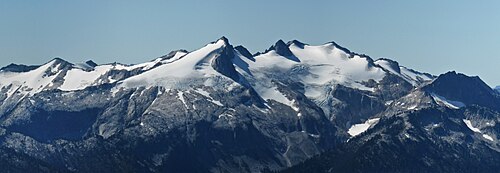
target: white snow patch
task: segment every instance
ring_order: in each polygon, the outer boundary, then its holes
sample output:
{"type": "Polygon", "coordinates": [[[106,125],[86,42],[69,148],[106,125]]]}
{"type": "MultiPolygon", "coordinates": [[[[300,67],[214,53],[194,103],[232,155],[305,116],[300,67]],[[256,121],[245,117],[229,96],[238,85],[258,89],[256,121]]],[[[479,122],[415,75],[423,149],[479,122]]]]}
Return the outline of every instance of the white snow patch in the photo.
{"type": "Polygon", "coordinates": [[[93,71],[85,71],[81,69],[77,68],[76,68],[69,70],[64,78],[64,82],[63,83],[59,88],[61,90],[66,91],[79,90],[84,89],[87,87],[100,84],[100,83],[96,80],[107,72],[111,70],[113,67],[112,65],[101,65],[103,66],[99,66],[95,67],[93,71]]]}
{"type": "Polygon", "coordinates": [[[274,100],[288,106],[296,112],[298,117],[300,117],[303,115],[298,111],[300,111],[299,107],[298,107],[295,99],[290,100],[275,87],[270,88],[264,87],[259,87],[255,89],[264,100],[274,100]]]}
{"type": "Polygon", "coordinates": [[[152,68],[157,64],[161,62],[161,58],[160,58],[155,59],[155,60],[143,63],[133,65],[129,65],[117,64],[114,66],[115,69],[120,70],[125,70],[129,71],[140,68],[143,70],[148,70],[152,68]]]}
{"type": "Polygon", "coordinates": [[[184,105],[186,109],[189,109],[185,99],[184,98],[183,94],[185,93],[181,91],[178,91],[177,94],[177,96],[181,101],[184,105]]]}
{"type": "Polygon", "coordinates": [[[481,135],[486,139],[491,140],[489,141],[494,141],[494,139],[490,136],[486,134],[481,135]]]}
{"type": "Polygon", "coordinates": [[[438,103],[440,103],[448,107],[448,108],[455,109],[460,109],[460,108],[465,106],[465,104],[459,101],[455,101],[449,100],[444,97],[438,95],[434,93],[431,93],[432,98],[438,103]]]}
{"type": "Polygon", "coordinates": [[[163,93],[163,91],[161,87],[159,87],[158,90],[157,96],[160,95],[164,94],[163,93]]]}
{"type": "Polygon", "coordinates": [[[412,106],[407,108],[408,110],[412,110],[416,109],[418,105],[414,105],[412,106]]]}
{"type": "Polygon", "coordinates": [[[218,117],[218,119],[223,118],[221,117],[226,117],[233,118],[234,116],[230,114],[226,113],[222,113],[224,114],[220,114],[218,117]]]}
{"type": "Polygon", "coordinates": [[[421,74],[416,73],[409,69],[405,67],[401,66],[400,68],[401,74],[407,78],[409,78],[414,81],[418,81],[420,77],[423,81],[430,81],[434,79],[429,77],[429,76],[421,74]]]}
{"type": "Polygon", "coordinates": [[[480,129],[473,127],[472,122],[469,120],[463,119],[463,121],[469,129],[475,132],[480,133],[481,133],[480,129]]]}
{"type": "Polygon", "coordinates": [[[357,136],[358,135],[364,132],[370,128],[372,126],[377,123],[381,119],[379,118],[375,118],[365,121],[364,123],[352,125],[349,129],[348,132],[351,137],[357,136]]]}
{"type": "Polygon", "coordinates": [[[227,88],[226,87],[227,91],[231,91],[237,87],[242,85],[238,84],[240,83],[233,82],[235,83],[231,83],[227,88]]]}
{"type": "Polygon", "coordinates": [[[393,100],[388,100],[390,101],[386,101],[385,104],[387,106],[393,103],[395,101],[393,100]]]}
{"type": "Polygon", "coordinates": [[[170,63],[175,61],[179,59],[188,53],[184,52],[181,52],[179,51],[177,52],[176,52],[174,56],[172,58],[161,61],[163,63],[170,63]]]}
{"type": "Polygon", "coordinates": [[[224,106],[221,102],[212,98],[208,92],[200,88],[197,88],[195,91],[200,94],[204,96],[209,98],[209,102],[210,101],[215,104],[219,106],[224,106]]]}
{"type": "Polygon", "coordinates": [[[463,121],[469,129],[473,131],[473,132],[480,133],[481,133],[483,138],[488,139],[486,140],[494,141],[494,139],[490,136],[488,134],[484,134],[479,130],[481,129],[473,127],[472,122],[469,120],[463,119],[463,121]]]}
{"type": "Polygon", "coordinates": [[[291,107],[293,102],[290,100],[284,95],[275,87],[267,88],[269,87],[259,87],[255,88],[257,92],[264,100],[274,100],[283,104],[287,105],[291,107]]]}
{"type": "Polygon", "coordinates": [[[292,101],[291,107],[294,111],[299,112],[299,106],[298,108],[296,100],[292,99],[291,103],[292,101]]]}

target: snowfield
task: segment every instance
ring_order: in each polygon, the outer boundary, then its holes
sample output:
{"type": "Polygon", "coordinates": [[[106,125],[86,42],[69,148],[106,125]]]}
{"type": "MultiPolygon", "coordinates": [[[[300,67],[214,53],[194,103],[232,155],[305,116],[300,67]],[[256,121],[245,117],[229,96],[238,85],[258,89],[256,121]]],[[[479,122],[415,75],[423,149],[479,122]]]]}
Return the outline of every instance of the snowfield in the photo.
{"type": "Polygon", "coordinates": [[[375,118],[365,121],[364,123],[358,124],[353,125],[349,128],[348,133],[352,137],[356,136],[364,132],[369,129],[369,128],[377,123],[381,119],[379,118],[375,118]]]}

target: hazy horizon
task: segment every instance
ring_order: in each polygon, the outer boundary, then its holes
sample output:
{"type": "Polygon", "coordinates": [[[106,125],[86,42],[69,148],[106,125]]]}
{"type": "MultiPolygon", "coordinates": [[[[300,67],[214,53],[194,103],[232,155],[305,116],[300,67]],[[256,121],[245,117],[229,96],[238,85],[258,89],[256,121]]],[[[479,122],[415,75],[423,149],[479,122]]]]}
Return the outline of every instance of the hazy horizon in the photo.
{"type": "Polygon", "coordinates": [[[11,63],[26,64],[42,64],[56,57],[75,63],[92,59],[99,64],[117,62],[128,64],[144,62],[178,49],[194,50],[225,35],[233,45],[243,45],[253,53],[263,51],[280,39],[287,41],[295,39],[313,45],[317,45],[332,41],[354,52],[365,54],[375,59],[383,57],[398,61],[402,65],[420,71],[438,75],[452,70],[469,75],[478,76],[491,86],[500,85],[497,68],[500,63],[500,54],[497,50],[500,46],[500,14],[497,12],[500,2],[492,1],[482,3],[450,1],[428,1],[410,2],[388,1],[366,2],[343,2],[321,1],[312,3],[299,1],[271,2],[261,0],[248,2],[235,2],[222,0],[169,2],[159,1],[136,2],[132,1],[15,1],[7,0],[0,3],[0,67],[11,63]]]}

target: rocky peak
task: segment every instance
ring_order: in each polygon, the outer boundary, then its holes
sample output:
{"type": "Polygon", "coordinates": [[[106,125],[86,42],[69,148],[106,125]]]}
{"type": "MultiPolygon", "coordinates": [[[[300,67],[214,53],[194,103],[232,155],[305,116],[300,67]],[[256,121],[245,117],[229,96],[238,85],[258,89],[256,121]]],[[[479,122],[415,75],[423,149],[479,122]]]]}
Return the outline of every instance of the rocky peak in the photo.
{"type": "Polygon", "coordinates": [[[215,56],[211,64],[214,69],[218,72],[232,79],[237,82],[239,81],[239,75],[234,66],[232,60],[235,56],[234,51],[235,51],[232,45],[231,45],[226,37],[221,37],[217,42],[222,40],[224,43],[224,45],[215,56]]]}
{"type": "Polygon", "coordinates": [[[398,73],[401,73],[400,68],[400,67],[399,63],[393,60],[392,60],[385,58],[381,58],[376,61],[382,61],[387,62],[387,63],[391,69],[398,73]]]}
{"type": "Polygon", "coordinates": [[[229,42],[229,40],[224,36],[222,36],[222,37],[217,40],[219,41],[220,40],[224,41],[225,46],[226,45],[230,45],[229,42]]]}
{"type": "Polygon", "coordinates": [[[242,46],[243,45],[239,45],[235,47],[235,48],[239,53],[247,58],[253,60],[251,61],[255,61],[255,60],[252,55],[249,51],[249,50],[242,46]]]}
{"type": "Polygon", "coordinates": [[[73,66],[73,64],[66,61],[58,57],[53,59],[44,65],[49,65],[46,70],[44,76],[51,76],[56,74],[61,71],[66,71],[72,68],[73,66]]]}
{"type": "Polygon", "coordinates": [[[429,92],[437,94],[451,100],[464,102],[466,105],[475,104],[480,105],[495,109],[500,110],[500,98],[496,97],[494,92],[492,88],[491,88],[477,76],[468,76],[464,74],[458,73],[454,71],[450,71],[437,77],[432,83],[424,87],[423,89],[429,92]]]}
{"type": "Polygon", "coordinates": [[[84,63],[90,66],[90,67],[94,67],[98,66],[98,64],[91,60],[89,60],[84,63]]]}
{"type": "Polygon", "coordinates": [[[290,50],[287,44],[284,43],[283,40],[280,39],[272,46],[268,49],[268,51],[273,50],[275,50],[277,54],[278,54],[285,57],[293,56],[293,54],[290,50]]]}
{"type": "Polygon", "coordinates": [[[292,44],[297,46],[301,48],[304,48],[305,45],[308,45],[297,40],[291,40],[293,41],[290,41],[286,44],[289,46],[293,45],[292,44]]]}
{"type": "Polygon", "coordinates": [[[177,53],[188,53],[188,51],[183,49],[178,49],[180,50],[175,50],[170,52],[166,55],[159,57],[163,60],[165,60],[173,58],[177,53]]]}

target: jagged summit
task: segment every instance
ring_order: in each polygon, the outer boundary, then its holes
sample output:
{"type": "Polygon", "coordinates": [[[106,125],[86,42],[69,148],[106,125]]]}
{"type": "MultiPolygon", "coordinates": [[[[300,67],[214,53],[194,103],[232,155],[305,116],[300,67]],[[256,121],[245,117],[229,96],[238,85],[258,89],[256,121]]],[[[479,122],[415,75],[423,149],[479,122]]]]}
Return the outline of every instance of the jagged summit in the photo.
{"type": "Polygon", "coordinates": [[[233,63],[233,60],[235,56],[234,51],[235,53],[235,50],[232,45],[230,45],[228,40],[224,37],[223,36],[220,40],[224,41],[224,45],[219,52],[214,58],[212,61],[212,67],[218,72],[228,77],[237,82],[241,81],[240,80],[239,77],[239,73],[237,72],[233,63]]]}
{"type": "Polygon", "coordinates": [[[495,91],[491,88],[483,81],[477,76],[469,76],[453,71],[451,71],[444,74],[439,75],[431,84],[424,86],[424,90],[437,94],[450,100],[459,101],[464,103],[467,105],[476,104],[485,106],[494,109],[500,110],[500,98],[495,96],[495,91]]]}
{"type": "Polygon", "coordinates": [[[272,50],[275,50],[277,54],[282,55],[280,56],[288,57],[293,56],[293,54],[290,50],[288,46],[284,41],[280,39],[272,46],[267,50],[265,51],[266,53],[272,50]]]}
{"type": "Polygon", "coordinates": [[[223,45],[230,45],[229,39],[227,37],[223,36],[221,37],[215,41],[210,42],[210,44],[216,44],[220,41],[222,41],[223,45]]]}
{"type": "Polygon", "coordinates": [[[353,52],[352,52],[348,49],[338,44],[334,41],[331,41],[327,43],[328,45],[328,43],[333,45],[337,48],[340,49],[345,52],[349,54],[353,54],[353,52]]]}
{"type": "Polygon", "coordinates": [[[294,40],[287,42],[287,45],[290,46],[293,44],[301,48],[304,48],[305,45],[309,45],[304,43],[303,43],[297,40],[294,40]]]}
{"type": "Polygon", "coordinates": [[[91,60],[89,60],[84,63],[90,66],[90,67],[94,67],[98,66],[98,64],[91,60]]]}
{"type": "Polygon", "coordinates": [[[245,57],[253,60],[254,62],[253,56],[248,49],[242,46],[243,45],[239,45],[235,47],[235,48],[239,53],[245,57]]]}
{"type": "Polygon", "coordinates": [[[56,57],[54,58],[45,64],[52,63],[55,65],[60,65],[69,66],[73,65],[73,64],[59,57],[56,57]]]}
{"type": "Polygon", "coordinates": [[[436,87],[440,86],[454,88],[466,87],[475,88],[489,92],[492,91],[490,87],[483,81],[477,76],[468,76],[462,73],[458,73],[455,71],[450,71],[448,72],[440,75],[434,80],[430,86],[436,86],[436,87]]]}
{"type": "Polygon", "coordinates": [[[0,164],[8,168],[18,165],[43,163],[52,167],[54,171],[42,168],[27,172],[218,172],[261,172],[282,170],[338,148],[339,155],[318,158],[325,163],[308,168],[304,172],[369,172],[375,170],[383,172],[411,172],[423,167],[438,168],[444,172],[458,172],[465,168],[467,172],[489,172],[481,170],[496,170],[500,161],[498,134],[500,95],[491,91],[479,78],[450,72],[437,77],[406,68],[395,61],[383,58],[374,61],[367,56],[355,54],[333,43],[310,45],[293,40],[286,43],[280,39],[267,52],[253,56],[243,45],[234,47],[223,37],[192,51],[178,50],[138,64],[126,65],[118,63],[98,64],[92,61],[73,64],[58,58],[39,66],[9,65],[0,71],[0,160],[8,160],[0,164]],[[346,166],[354,166],[353,170],[341,168],[346,166]],[[14,153],[5,155],[3,151],[14,153]],[[340,169],[332,169],[331,165],[340,169]]]}
{"type": "Polygon", "coordinates": [[[375,61],[375,62],[379,61],[383,61],[387,63],[387,66],[394,70],[396,73],[400,73],[401,72],[399,63],[396,61],[386,58],[380,58],[375,61]]]}
{"type": "Polygon", "coordinates": [[[224,41],[225,44],[229,45],[230,44],[228,39],[224,36],[223,36],[217,40],[221,40],[224,41]]]}
{"type": "Polygon", "coordinates": [[[187,50],[183,49],[178,49],[180,50],[175,50],[170,52],[167,54],[163,56],[159,57],[160,58],[164,60],[172,59],[173,58],[177,56],[175,55],[187,54],[188,52],[187,50]]]}
{"type": "MultiPolygon", "coordinates": [[[[185,50],[176,50],[148,62],[130,65],[124,65],[119,63],[103,64],[99,65],[92,61],[81,63],[72,64],[60,58],[56,58],[52,60],[55,64],[63,64],[60,69],[66,71],[58,81],[63,83],[60,88],[64,90],[73,90],[106,83],[114,83],[118,80],[127,80],[125,82],[141,78],[141,73],[155,75],[146,77],[157,80],[154,84],[161,80],[156,78],[166,79],[174,76],[179,77],[205,77],[220,74],[240,83],[240,72],[236,69],[240,69],[242,74],[246,74],[261,73],[261,67],[278,67],[291,70],[297,65],[308,67],[309,75],[301,74],[294,79],[307,83],[324,83],[333,82],[365,90],[372,90],[373,85],[367,88],[364,83],[372,79],[379,82],[385,75],[384,71],[394,72],[414,85],[418,85],[433,78],[399,66],[397,62],[387,59],[382,59],[377,62],[388,62],[388,67],[381,63],[377,67],[371,58],[364,56],[357,56],[346,49],[333,42],[317,46],[311,46],[294,39],[286,44],[282,39],[278,41],[262,54],[251,55],[250,51],[241,45],[234,48],[224,36],[199,49],[189,52],[185,50]],[[75,75],[91,75],[90,79],[80,80],[69,80],[75,75]],[[268,54],[271,50],[276,53],[268,54]]],[[[26,72],[36,67],[12,66],[2,68],[5,70],[17,67],[19,72],[26,72]]],[[[145,82],[141,85],[147,85],[152,83],[145,82]]]]}

